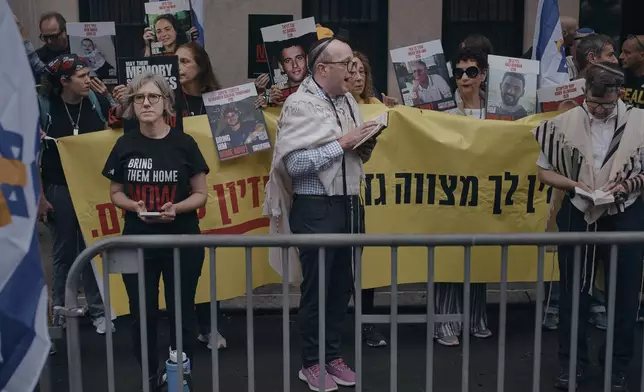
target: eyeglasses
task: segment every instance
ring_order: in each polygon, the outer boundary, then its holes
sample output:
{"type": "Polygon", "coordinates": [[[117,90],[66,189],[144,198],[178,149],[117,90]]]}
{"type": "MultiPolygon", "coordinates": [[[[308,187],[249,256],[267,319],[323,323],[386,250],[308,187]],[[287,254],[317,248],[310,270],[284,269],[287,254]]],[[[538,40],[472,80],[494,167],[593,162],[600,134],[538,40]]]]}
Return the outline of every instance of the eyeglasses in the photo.
{"type": "Polygon", "coordinates": [[[54,34],[48,35],[44,35],[42,34],[39,36],[42,41],[45,42],[52,41],[58,39],[64,32],[65,31],[61,31],[59,32],[54,34]]]}
{"type": "Polygon", "coordinates": [[[643,51],[644,49],[644,43],[637,37],[639,36],[633,35],[628,35],[627,37],[627,41],[629,39],[634,39],[638,45],[643,51]]]}
{"type": "Polygon", "coordinates": [[[615,102],[607,102],[609,103],[603,102],[599,102],[591,100],[587,98],[586,100],[586,104],[590,107],[594,108],[595,109],[599,107],[600,107],[604,110],[608,111],[612,111],[616,106],[617,104],[616,100],[615,102]]]}
{"type": "Polygon", "coordinates": [[[350,73],[355,73],[356,69],[357,69],[358,65],[357,61],[353,60],[349,60],[345,61],[327,62],[322,63],[325,64],[344,64],[346,68],[346,70],[350,73]]]}
{"type": "Polygon", "coordinates": [[[456,67],[455,69],[454,67],[454,75],[456,79],[461,79],[465,73],[469,78],[474,78],[478,76],[480,72],[479,68],[475,66],[471,66],[465,69],[456,67]]]}
{"type": "Polygon", "coordinates": [[[135,104],[142,105],[144,102],[147,97],[148,102],[153,105],[158,103],[164,95],[158,94],[150,93],[152,94],[137,94],[133,96],[133,100],[135,104]]]}

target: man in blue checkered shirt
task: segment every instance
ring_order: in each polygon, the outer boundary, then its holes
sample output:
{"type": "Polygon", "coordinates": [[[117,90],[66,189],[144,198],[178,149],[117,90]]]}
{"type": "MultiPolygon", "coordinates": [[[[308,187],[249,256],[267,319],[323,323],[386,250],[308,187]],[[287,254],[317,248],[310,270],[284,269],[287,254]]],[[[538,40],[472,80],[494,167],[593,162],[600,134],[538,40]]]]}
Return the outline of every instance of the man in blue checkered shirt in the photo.
{"type": "MultiPolygon", "coordinates": [[[[349,91],[349,83],[357,67],[351,48],[339,39],[327,38],[316,42],[308,56],[308,65],[312,75],[303,80],[297,92],[287,97],[278,122],[278,132],[267,195],[269,211],[281,211],[281,217],[288,220],[291,232],[295,234],[338,233],[364,232],[364,215],[359,200],[361,182],[364,176],[362,164],[368,160],[376,143],[374,137],[354,149],[376,126],[374,122],[362,123],[357,103],[349,91]],[[280,196],[276,186],[283,191],[280,196]]],[[[318,355],[318,247],[299,247],[299,254],[302,276],[299,318],[302,343],[302,367],[298,376],[314,391],[335,391],[338,385],[355,386],[355,374],[341,358],[341,332],[353,287],[351,248],[325,248],[326,322],[325,363],[325,378],[321,378],[320,359],[318,355]]]]}

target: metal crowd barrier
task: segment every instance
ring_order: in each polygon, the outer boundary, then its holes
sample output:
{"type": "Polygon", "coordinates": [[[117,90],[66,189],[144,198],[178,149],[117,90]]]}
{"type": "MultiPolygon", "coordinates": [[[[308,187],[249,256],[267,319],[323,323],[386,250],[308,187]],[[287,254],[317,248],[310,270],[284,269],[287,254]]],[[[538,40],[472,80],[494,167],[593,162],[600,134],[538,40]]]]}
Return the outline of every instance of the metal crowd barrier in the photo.
{"type": "MultiPolygon", "coordinates": [[[[106,319],[111,320],[111,308],[109,284],[109,253],[118,249],[136,250],[138,271],[143,271],[143,248],[174,248],[174,255],[177,351],[182,352],[179,248],[194,247],[210,248],[210,276],[215,277],[216,248],[245,247],[248,391],[255,392],[255,373],[253,331],[252,276],[252,248],[259,247],[281,248],[284,259],[282,266],[284,272],[288,270],[288,247],[319,246],[319,326],[325,325],[324,264],[325,247],[353,247],[355,255],[355,293],[361,293],[362,247],[389,247],[391,251],[391,311],[389,315],[362,315],[361,295],[355,295],[355,368],[357,380],[355,391],[362,392],[362,323],[391,323],[390,352],[390,391],[398,391],[398,323],[427,323],[426,380],[425,391],[433,391],[434,338],[434,322],[462,321],[466,330],[470,324],[471,250],[473,246],[501,246],[501,269],[497,391],[504,391],[506,339],[508,252],[510,246],[538,246],[538,271],[534,338],[532,392],[540,391],[543,301],[544,297],[544,258],[546,245],[574,245],[574,278],[572,308],[578,310],[580,301],[581,245],[609,245],[611,250],[608,294],[607,298],[608,324],[606,335],[606,359],[612,358],[615,314],[614,307],[615,300],[618,245],[644,243],[644,232],[623,232],[618,233],[533,233],[458,235],[393,235],[335,234],[264,236],[218,235],[176,235],[120,236],[99,241],[81,253],[70,270],[66,286],[67,346],[68,350],[69,388],[70,392],[83,392],[79,326],[79,318],[83,313],[78,303],[77,295],[82,267],[99,254],[103,253],[106,319]],[[464,299],[463,314],[438,315],[434,314],[434,276],[435,248],[441,246],[464,247],[464,299]],[[398,315],[398,247],[426,247],[428,268],[427,283],[427,314],[398,315]]],[[[290,392],[292,380],[289,335],[289,283],[284,279],[282,283],[283,297],[283,391],[290,392]]],[[[148,392],[147,342],[144,274],[138,273],[140,307],[143,391],[148,392]]],[[[462,333],[462,392],[469,392],[470,333],[462,333]]],[[[113,341],[111,328],[106,328],[108,392],[115,392],[113,341]]],[[[570,375],[576,375],[578,325],[580,321],[576,310],[572,316],[570,375]]],[[[218,350],[212,349],[212,392],[220,392],[218,350]]],[[[211,279],[211,325],[217,325],[216,297],[216,279],[211,279]]],[[[606,360],[603,391],[610,392],[612,360],[606,360]]],[[[320,380],[324,379],[325,344],[319,344],[320,380]]],[[[179,365],[179,390],[183,390],[183,367],[179,365]]],[[[319,342],[325,342],[325,328],[319,328],[319,342]]],[[[576,391],[575,377],[571,377],[569,392],[576,391]]],[[[644,360],[641,373],[644,392],[644,360]]]]}

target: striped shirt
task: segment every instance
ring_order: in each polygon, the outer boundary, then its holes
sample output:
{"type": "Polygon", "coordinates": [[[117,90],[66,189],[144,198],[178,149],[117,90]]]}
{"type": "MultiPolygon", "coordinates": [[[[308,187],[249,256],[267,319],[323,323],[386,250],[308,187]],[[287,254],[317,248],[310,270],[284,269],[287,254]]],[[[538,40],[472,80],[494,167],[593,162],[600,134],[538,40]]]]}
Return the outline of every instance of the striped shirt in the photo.
{"type": "MultiPolygon", "coordinates": [[[[309,149],[302,149],[291,152],[284,157],[284,163],[289,174],[292,179],[292,190],[294,194],[305,195],[326,195],[327,193],[317,174],[319,172],[325,170],[344,156],[344,152],[337,140],[336,140],[315,148],[309,149]]],[[[321,88],[311,80],[304,86],[311,89],[317,97],[328,100],[327,96],[321,88]]],[[[345,96],[341,96],[331,100],[336,107],[343,105],[349,105],[345,96]]],[[[310,80],[306,79],[303,84],[310,80]]]]}

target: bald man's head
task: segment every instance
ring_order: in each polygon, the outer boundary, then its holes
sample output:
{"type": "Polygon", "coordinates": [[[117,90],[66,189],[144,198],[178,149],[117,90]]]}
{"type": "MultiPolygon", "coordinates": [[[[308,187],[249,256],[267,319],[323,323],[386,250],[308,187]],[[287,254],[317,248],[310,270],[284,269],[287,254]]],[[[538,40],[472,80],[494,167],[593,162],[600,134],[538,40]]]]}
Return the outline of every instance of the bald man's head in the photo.
{"type": "Polygon", "coordinates": [[[623,68],[630,70],[639,76],[644,75],[644,35],[639,35],[637,36],[629,36],[624,42],[622,46],[622,51],[620,55],[620,59],[622,63],[623,68]]]}
{"type": "Polygon", "coordinates": [[[576,32],[579,28],[579,24],[577,19],[572,17],[565,16],[560,17],[561,23],[562,32],[564,40],[564,44],[566,48],[566,50],[570,52],[572,47],[574,43],[575,35],[576,32]]]}
{"type": "Polygon", "coordinates": [[[337,39],[331,39],[330,42],[323,42],[314,46],[310,53],[311,59],[317,57],[314,61],[311,67],[312,73],[315,79],[325,92],[332,96],[336,96],[344,94],[349,91],[349,82],[355,70],[357,63],[353,55],[353,51],[349,45],[337,39]]]}

